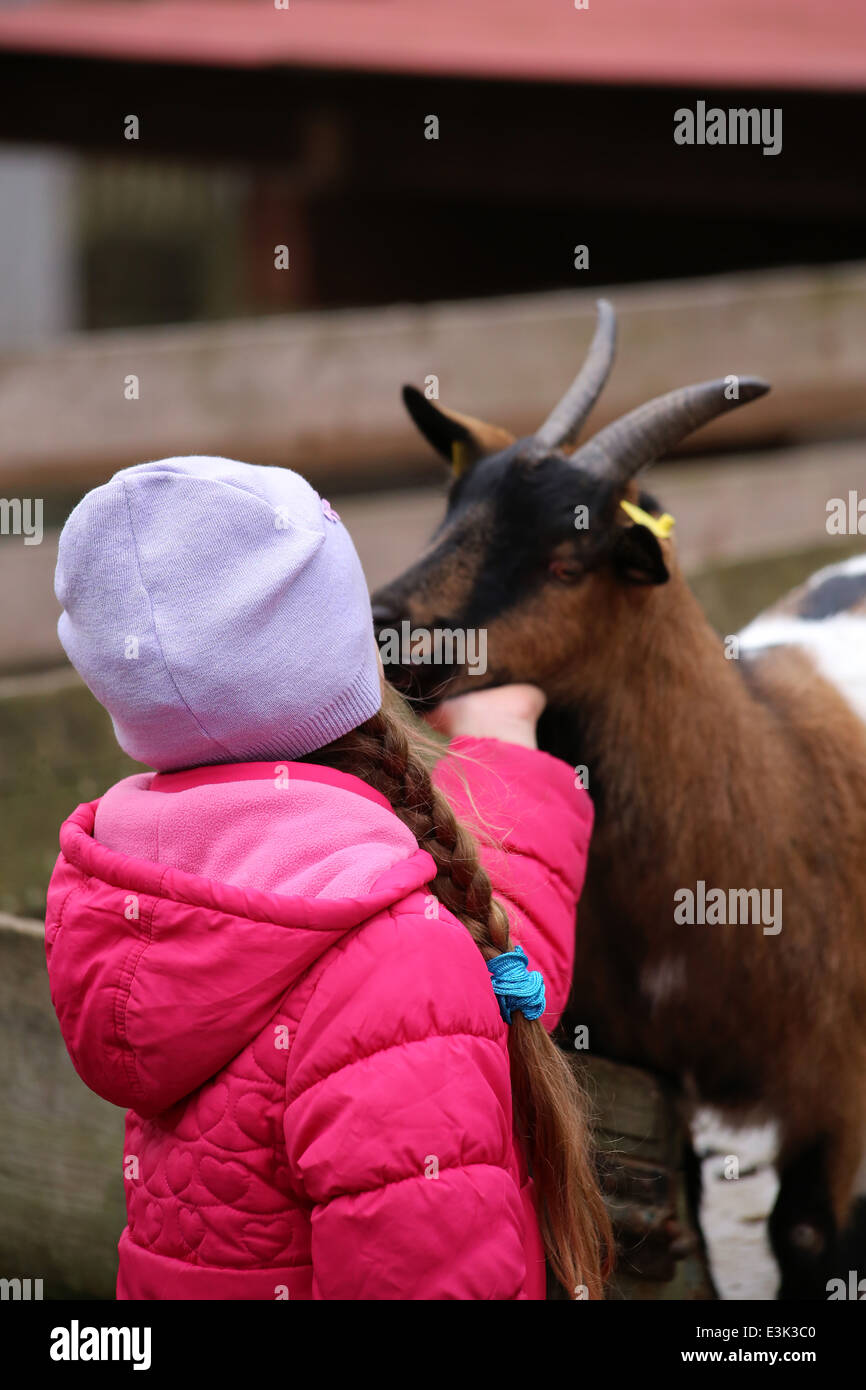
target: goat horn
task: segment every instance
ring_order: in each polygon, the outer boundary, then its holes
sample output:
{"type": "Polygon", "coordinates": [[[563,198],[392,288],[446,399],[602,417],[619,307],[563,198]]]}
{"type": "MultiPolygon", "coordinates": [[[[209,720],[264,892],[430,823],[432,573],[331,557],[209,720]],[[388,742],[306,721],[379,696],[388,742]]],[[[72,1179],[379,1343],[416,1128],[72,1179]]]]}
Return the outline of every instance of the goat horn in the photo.
{"type": "Polygon", "coordinates": [[[614,311],[609,301],[597,300],[597,325],[586,359],[572,385],[536,433],[535,440],[542,450],[572,447],[606,381],[613,363],[616,345],[616,321],[614,311]]]}
{"type": "Polygon", "coordinates": [[[643,467],[668,451],[696,429],[716,417],[763,395],[770,389],[769,384],[758,378],[744,377],[737,378],[737,395],[728,395],[732,379],[728,377],[681,388],[651,400],[605,427],[571,456],[573,463],[616,486],[625,484],[643,467]]]}

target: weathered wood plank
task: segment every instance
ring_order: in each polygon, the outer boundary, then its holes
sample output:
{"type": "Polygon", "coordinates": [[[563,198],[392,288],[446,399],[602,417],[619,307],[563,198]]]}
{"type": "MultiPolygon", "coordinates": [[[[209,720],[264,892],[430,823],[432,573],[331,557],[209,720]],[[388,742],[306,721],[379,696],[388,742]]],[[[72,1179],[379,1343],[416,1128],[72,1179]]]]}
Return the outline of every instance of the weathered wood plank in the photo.
{"type": "Polygon", "coordinates": [[[107,786],[139,768],[121,752],[114,739],[109,718],[69,666],[34,678],[0,680],[0,911],[39,916],[44,909],[45,890],[59,850],[58,835],[60,824],[78,804],[101,795],[107,786]]]}
{"type": "Polygon", "coordinates": [[[77,1077],[68,1058],[50,1000],[41,923],[0,915],[0,1266],[5,1277],[42,1278],[45,1297],[113,1297],[116,1274],[116,1243],[125,1221],[121,1171],[123,1112],[97,1098],[77,1077]]]}
{"type": "MultiPolygon", "coordinates": [[[[170,454],[208,452],[294,466],[320,483],[410,480],[430,464],[428,451],[414,435],[399,404],[399,384],[437,375],[442,398],[523,433],[535,427],[573,375],[591,333],[596,291],[564,292],[491,300],[298,315],[278,319],[94,334],[61,341],[38,351],[0,356],[0,489],[31,494],[51,484],[99,480],[121,465],[170,454]],[[140,380],[140,400],[125,400],[124,381],[133,374],[140,380]]],[[[598,424],[657,393],[692,380],[738,372],[764,374],[775,386],[771,396],[706,428],[702,443],[797,436],[816,429],[853,430],[866,424],[862,383],[866,374],[866,267],[856,264],[793,271],[744,274],[611,290],[621,325],[619,364],[598,411],[598,424]]]]}
{"type": "MultiPolygon", "coordinates": [[[[829,496],[845,497],[850,489],[861,490],[866,482],[866,444],[856,441],[719,457],[699,462],[661,466],[648,474],[647,483],[677,519],[677,537],[683,565],[690,570],[826,544],[826,503],[829,496]]],[[[35,670],[63,660],[55,629],[59,610],[53,592],[53,572],[56,561],[57,531],[48,531],[40,546],[25,546],[21,538],[7,537],[0,545],[0,593],[14,595],[13,601],[0,605],[0,672],[35,670]]],[[[354,539],[372,589],[401,573],[422,551],[443,510],[444,472],[442,485],[361,495],[330,496],[354,539]]]]}

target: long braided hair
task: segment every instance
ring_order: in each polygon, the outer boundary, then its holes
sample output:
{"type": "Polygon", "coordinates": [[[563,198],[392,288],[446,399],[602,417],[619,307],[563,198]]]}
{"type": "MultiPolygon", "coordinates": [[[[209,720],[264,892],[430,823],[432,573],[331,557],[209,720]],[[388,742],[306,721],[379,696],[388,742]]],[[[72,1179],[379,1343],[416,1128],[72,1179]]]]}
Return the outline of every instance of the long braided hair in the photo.
{"type": "MultiPolygon", "coordinates": [[[[590,1145],[586,1100],[572,1070],[539,1021],[530,1021],[516,1011],[509,1029],[509,1051],[515,1126],[523,1141],[537,1196],[539,1221],[550,1268],[570,1297],[603,1297],[603,1283],[609,1271],[612,1247],[609,1219],[598,1188],[590,1145]]],[[[506,911],[493,897],[490,880],[479,862],[477,839],[455,816],[448,803],[431,781],[430,766],[442,749],[433,738],[418,733],[401,697],[386,685],[382,708],[372,719],[306,758],[359,777],[386,797],[396,814],[435,861],[436,873],[431,886],[438,900],[467,928],[486,961],[513,948],[506,911]]]]}

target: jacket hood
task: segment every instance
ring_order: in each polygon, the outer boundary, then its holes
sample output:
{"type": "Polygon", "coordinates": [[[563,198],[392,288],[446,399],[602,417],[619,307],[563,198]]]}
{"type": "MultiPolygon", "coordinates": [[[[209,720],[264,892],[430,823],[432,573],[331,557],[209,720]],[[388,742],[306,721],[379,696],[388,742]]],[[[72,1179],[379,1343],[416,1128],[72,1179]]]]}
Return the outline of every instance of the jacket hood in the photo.
{"type": "Polygon", "coordinates": [[[431,881],[436,866],[381,796],[357,778],[308,764],[270,763],[213,767],[172,774],[138,774],[116,785],[101,800],[80,805],[60,829],[61,852],[49,886],[46,943],[52,999],[70,1055],[82,1080],[103,1098],[147,1116],[160,1113],[206,1082],[263,1030],[286,992],[325,951],[360,924],[431,881]]]}

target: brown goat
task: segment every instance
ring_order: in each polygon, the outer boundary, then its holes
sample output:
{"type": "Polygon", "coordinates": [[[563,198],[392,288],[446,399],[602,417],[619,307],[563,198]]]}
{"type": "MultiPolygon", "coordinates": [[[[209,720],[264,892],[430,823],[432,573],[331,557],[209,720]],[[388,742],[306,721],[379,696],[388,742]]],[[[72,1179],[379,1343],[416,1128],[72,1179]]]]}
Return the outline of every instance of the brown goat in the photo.
{"type": "Polygon", "coordinates": [[[458,660],[437,666],[404,659],[389,677],[421,705],[482,686],[525,680],[543,687],[549,701],[538,732],[541,746],[587,772],[597,817],[580,917],[574,992],[565,1030],[588,1024],[591,1050],[666,1073],[738,1123],[769,1118],[778,1122],[780,1192],[769,1227],[782,1278],[779,1296],[827,1298],[826,1281],[837,1269],[866,1127],[866,724],[810,654],[807,628],[863,600],[866,584],[862,568],[841,586],[828,571],[807,592],[828,594],[819,616],[788,617],[787,637],[749,640],[732,660],[681,576],[673,540],[653,521],[660,509],[633,484],[634,474],[714,415],[763,393],[763,383],[735,377],[671,393],[612,424],[572,454],[571,446],[610,369],[614,342],[613,313],[605,304],[585,369],[537,435],[512,443],[504,433],[442,409],[407,387],[406,406],[427,438],[456,465],[445,517],[425,554],[405,575],[373,596],[378,635],[407,619],[414,630],[485,630],[488,668],[479,677],[458,660]],[[746,890],[782,891],[780,918],[687,925],[676,907],[703,884],[742,904],[746,890]],[[621,507],[622,500],[642,506],[645,518],[621,507]]]}

